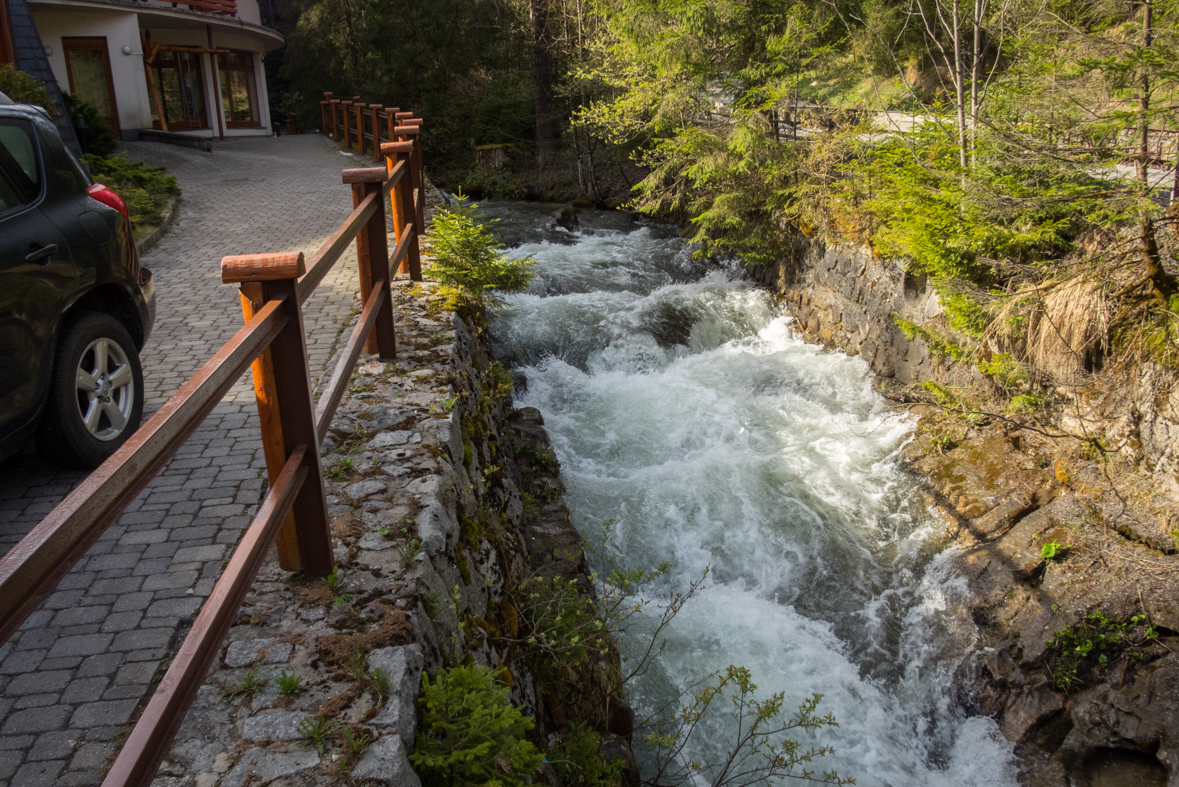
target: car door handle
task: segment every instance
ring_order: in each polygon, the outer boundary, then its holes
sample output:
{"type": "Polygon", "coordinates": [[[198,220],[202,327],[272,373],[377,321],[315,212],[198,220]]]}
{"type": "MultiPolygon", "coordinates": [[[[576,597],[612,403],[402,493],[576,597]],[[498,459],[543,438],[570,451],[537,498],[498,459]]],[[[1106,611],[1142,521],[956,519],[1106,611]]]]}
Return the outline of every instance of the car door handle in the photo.
{"type": "Polygon", "coordinates": [[[55,244],[49,244],[36,249],[25,256],[26,263],[34,263],[47,264],[50,256],[57,253],[59,247],[55,244]]]}

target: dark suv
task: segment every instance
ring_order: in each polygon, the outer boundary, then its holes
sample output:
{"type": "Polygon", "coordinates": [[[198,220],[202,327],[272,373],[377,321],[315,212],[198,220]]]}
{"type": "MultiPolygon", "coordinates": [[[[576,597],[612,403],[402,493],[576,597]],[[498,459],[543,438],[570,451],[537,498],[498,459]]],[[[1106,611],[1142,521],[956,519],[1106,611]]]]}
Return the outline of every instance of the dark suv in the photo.
{"type": "Polygon", "coordinates": [[[0,93],[0,460],[15,452],[35,434],[38,450],[53,462],[71,467],[95,467],[112,454],[138,427],[145,397],[138,353],[151,331],[156,313],[151,272],[139,265],[126,203],[113,191],[93,182],[68,150],[47,114],[38,107],[12,104],[0,93]]]}

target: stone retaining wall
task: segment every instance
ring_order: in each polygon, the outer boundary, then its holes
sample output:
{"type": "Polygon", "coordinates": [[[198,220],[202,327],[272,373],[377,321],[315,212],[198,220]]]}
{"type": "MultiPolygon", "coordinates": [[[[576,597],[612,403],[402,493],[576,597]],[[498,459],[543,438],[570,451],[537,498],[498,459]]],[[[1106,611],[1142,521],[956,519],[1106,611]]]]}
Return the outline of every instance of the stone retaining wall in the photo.
{"type": "Polygon", "coordinates": [[[399,361],[387,363],[364,355],[322,447],[339,570],[331,582],[286,574],[273,559],[264,566],[155,782],[158,787],[237,787],[277,783],[307,785],[356,783],[418,786],[407,757],[414,745],[420,675],[472,657],[477,664],[506,670],[514,701],[536,718],[541,741],[555,707],[547,701],[543,710],[527,666],[487,632],[514,622],[515,610],[506,600],[511,589],[528,576],[544,573],[589,581],[580,542],[562,498],[556,466],[537,410],[511,411],[507,373],[492,365],[483,328],[447,310],[431,284],[395,283],[399,361]],[[523,491],[540,482],[549,490],[542,505],[525,510],[523,491]],[[297,689],[284,694],[280,681],[298,678],[297,689]]]}

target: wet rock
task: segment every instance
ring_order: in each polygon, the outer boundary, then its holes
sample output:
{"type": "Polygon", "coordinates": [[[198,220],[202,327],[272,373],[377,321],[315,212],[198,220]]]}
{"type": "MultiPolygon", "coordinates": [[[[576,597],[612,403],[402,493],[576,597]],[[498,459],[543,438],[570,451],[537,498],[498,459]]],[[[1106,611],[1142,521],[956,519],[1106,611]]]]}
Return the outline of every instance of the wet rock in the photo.
{"type": "Polygon", "coordinates": [[[565,207],[551,213],[550,229],[562,228],[570,232],[575,232],[580,230],[580,223],[576,211],[570,207],[565,207]]]}

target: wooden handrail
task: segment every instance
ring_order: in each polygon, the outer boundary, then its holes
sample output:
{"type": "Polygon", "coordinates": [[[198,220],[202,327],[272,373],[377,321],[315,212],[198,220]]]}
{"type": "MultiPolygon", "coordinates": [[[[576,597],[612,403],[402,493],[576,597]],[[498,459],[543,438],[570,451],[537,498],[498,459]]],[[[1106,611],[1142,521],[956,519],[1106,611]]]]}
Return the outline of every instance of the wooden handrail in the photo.
{"type": "MultiPolygon", "coordinates": [[[[252,364],[271,489],[103,783],[105,787],[147,787],[178,730],[271,544],[277,544],[280,566],[318,576],[328,575],[334,564],[319,451],[320,442],[343,396],[362,347],[388,360],[396,356],[391,290],[392,267],[408,258],[413,277],[420,280],[417,243],[421,233],[410,212],[423,200],[420,189],[420,147],[395,143],[384,167],[344,171],[342,181],[353,189],[353,211],[307,263],[301,253],[253,254],[222,259],[223,282],[239,283],[246,324],[121,447],[0,560],[0,645],[12,634],[163,467],[252,364]],[[359,277],[364,307],[318,405],[312,403],[301,307],[353,240],[357,245],[359,277]],[[396,249],[388,255],[384,195],[399,209],[396,249]]],[[[344,139],[350,136],[346,106],[359,106],[358,97],[344,102],[327,93],[321,105],[326,133],[339,137],[335,105],[341,104],[344,139]]],[[[389,144],[379,142],[379,107],[372,114],[374,154],[389,144]]],[[[397,107],[383,111],[390,133],[397,107]]],[[[357,134],[363,139],[362,114],[357,114],[357,134]]]]}

